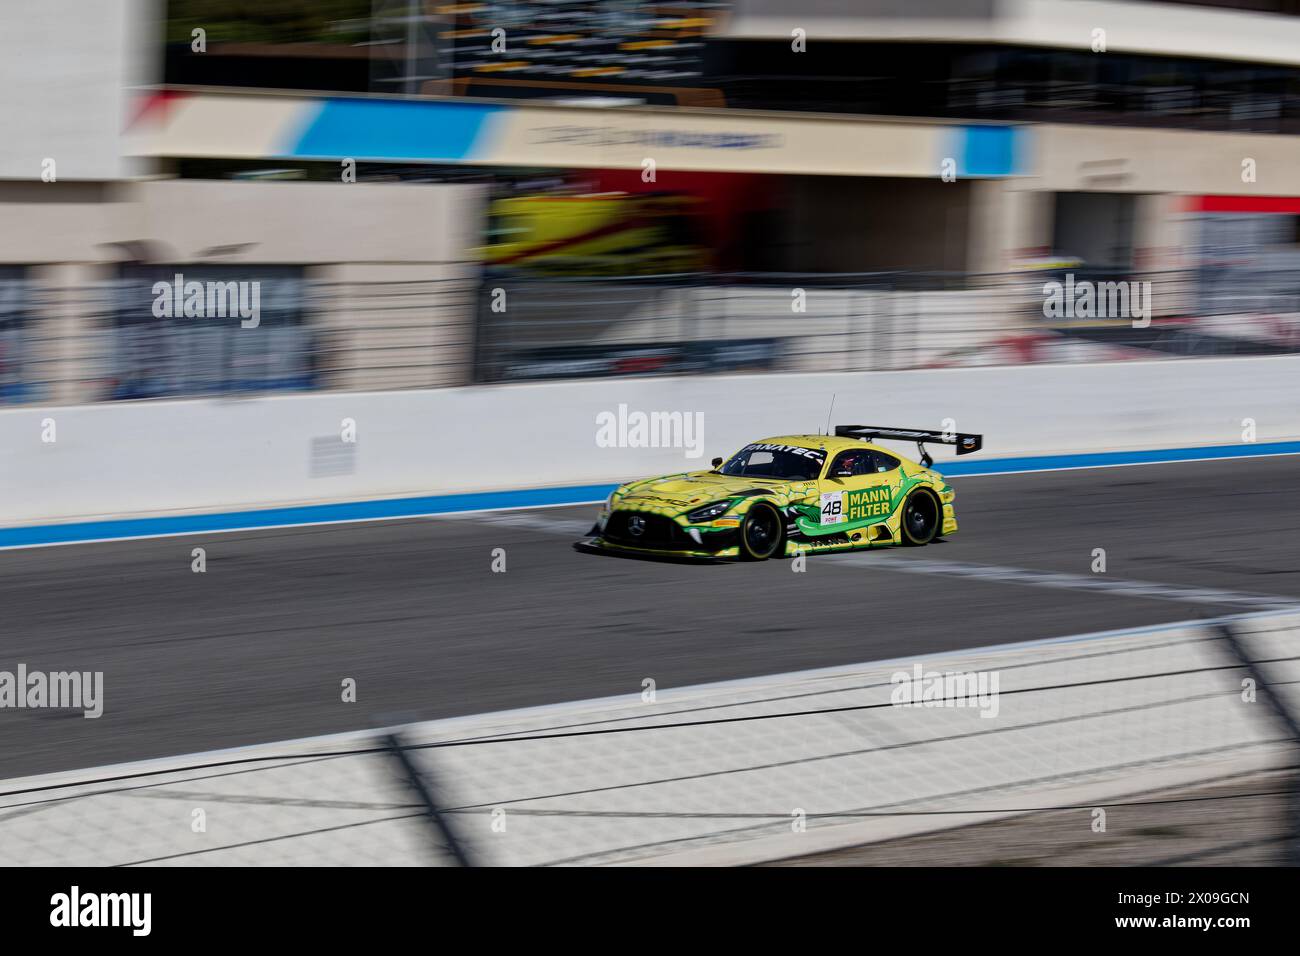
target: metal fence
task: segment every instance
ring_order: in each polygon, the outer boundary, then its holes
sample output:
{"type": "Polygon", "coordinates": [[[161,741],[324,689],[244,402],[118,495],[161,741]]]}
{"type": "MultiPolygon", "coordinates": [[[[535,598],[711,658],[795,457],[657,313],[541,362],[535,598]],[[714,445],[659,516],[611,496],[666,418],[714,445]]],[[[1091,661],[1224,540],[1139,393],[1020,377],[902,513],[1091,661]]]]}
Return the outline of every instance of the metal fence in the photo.
{"type": "Polygon", "coordinates": [[[447,720],[376,732],[5,782],[0,788],[0,863],[24,865],[576,865],[632,863],[728,864],[814,859],[942,830],[945,857],[987,863],[998,839],[985,827],[1039,825],[1034,844],[1015,847],[1015,862],[1053,863],[1072,853],[1092,863],[1295,862],[1300,829],[1295,775],[1300,769],[1300,614],[1292,609],[1193,625],[1173,625],[1081,639],[978,650],[534,710],[447,720]],[[995,694],[976,708],[947,693],[901,700],[897,689],[917,668],[928,674],[985,674],[995,694]]]}
{"type": "Polygon", "coordinates": [[[471,379],[472,334],[478,282],[473,276],[421,281],[344,283],[306,279],[278,280],[282,287],[275,298],[263,294],[263,307],[255,325],[237,315],[208,316],[154,315],[149,284],[135,277],[65,288],[46,287],[29,280],[12,280],[8,311],[0,311],[0,403],[71,403],[313,390],[376,390],[463,385],[471,379]]]}
{"type": "Polygon", "coordinates": [[[495,294],[480,298],[475,368],[479,382],[611,375],[762,371],[863,371],[1050,361],[1102,361],[1129,358],[1278,354],[1300,350],[1300,274],[1249,275],[1195,272],[1117,273],[1079,268],[996,274],[936,273],[686,275],[649,278],[599,279],[499,275],[485,280],[495,294]],[[1233,309],[1229,289],[1244,282],[1258,293],[1233,309]]]}
{"type": "Polygon", "coordinates": [[[268,279],[276,290],[257,328],[243,327],[239,319],[153,315],[148,279],[139,275],[76,288],[49,288],[9,273],[0,281],[0,402],[69,403],[292,390],[380,390],[623,375],[867,371],[956,366],[1289,353],[1300,351],[1300,271],[1229,269],[1123,274],[1076,267],[1010,273],[726,274],[592,278],[488,273],[411,282],[323,282],[281,270],[268,279]]]}

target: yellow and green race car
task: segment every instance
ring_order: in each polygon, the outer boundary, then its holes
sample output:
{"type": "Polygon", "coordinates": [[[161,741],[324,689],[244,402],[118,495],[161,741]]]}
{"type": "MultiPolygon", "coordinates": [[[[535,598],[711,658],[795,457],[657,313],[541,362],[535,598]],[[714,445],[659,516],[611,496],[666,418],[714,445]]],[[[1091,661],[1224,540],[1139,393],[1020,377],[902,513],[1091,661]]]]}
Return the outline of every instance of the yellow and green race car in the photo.
{"type": "Polygon", "coordinates": [[[718,559],[753,560],[899,544],[919,546],[958,530],[952,504],[955,495],[924,448],[926,441],[954,445],[959,456],[982,448],[982,435],[859,425],[836,426],[833,435],[792,435],[765,439],[746,445],[727,460],[714,459],[712,469],[634,481],[619,486],[609,497],[589,535],[574,546],[582,551],[718,559]],[[873,443],[877,438],[916,441],[921,463],[909,460],[873,443]]]}

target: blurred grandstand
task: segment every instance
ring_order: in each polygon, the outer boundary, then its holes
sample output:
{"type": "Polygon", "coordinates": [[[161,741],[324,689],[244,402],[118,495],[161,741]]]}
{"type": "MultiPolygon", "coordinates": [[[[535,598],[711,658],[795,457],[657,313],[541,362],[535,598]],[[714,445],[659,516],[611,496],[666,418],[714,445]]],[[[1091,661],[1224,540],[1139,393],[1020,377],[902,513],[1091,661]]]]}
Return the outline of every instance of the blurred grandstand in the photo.
{"type": "Polygon", "coordinates": [[[415,388],[540,378],[762,370],[837,371],[1294,352],[1300,339],[1300,174],[1288,160],[1285,135],[1300,126],[1300,16],[1283,0],[1232,12],[1208,3],[928,2],[908,6],[840,0],[677,0],[659,5],[619,0],[439,4],[417,0],[276,1],[253,6],[214,0],[112,0],[96,6],[96,26],[121,44],[39,60],[29,53],[44,14],[3,14],[8,128],[24,132],[0,148],[0,211],[13,226],[0,238],[0,401],[61,403],[273,390],[415,388]],[[174,276],[260,283],[267,317],[255,331],[207,318],[154,316],[152,284],[174,276]],[[1149,283],[1146,315],[1048,316],[1043,306],[1050,282],[1149,283]],[[60,132],[80,125],[89,132],[75,144],[60,132]]]}

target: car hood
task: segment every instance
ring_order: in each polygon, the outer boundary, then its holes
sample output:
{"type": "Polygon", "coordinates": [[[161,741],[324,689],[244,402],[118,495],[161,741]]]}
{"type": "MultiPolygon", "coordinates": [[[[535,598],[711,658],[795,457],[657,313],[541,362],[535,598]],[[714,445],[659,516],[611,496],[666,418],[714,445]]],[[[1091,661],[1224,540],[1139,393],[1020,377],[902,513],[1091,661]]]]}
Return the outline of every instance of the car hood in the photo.
{"type": "Polygon", "coordinates": [[[792,486],[805,485],[811,490],[814,483],[726,476],[710,471],[701,471],[641,480],[622,486],[616,507],[635,508],[638,504],[686,508],[705,504],[730,497],[770,493],[782,494],[790,492],[792,486]]]}

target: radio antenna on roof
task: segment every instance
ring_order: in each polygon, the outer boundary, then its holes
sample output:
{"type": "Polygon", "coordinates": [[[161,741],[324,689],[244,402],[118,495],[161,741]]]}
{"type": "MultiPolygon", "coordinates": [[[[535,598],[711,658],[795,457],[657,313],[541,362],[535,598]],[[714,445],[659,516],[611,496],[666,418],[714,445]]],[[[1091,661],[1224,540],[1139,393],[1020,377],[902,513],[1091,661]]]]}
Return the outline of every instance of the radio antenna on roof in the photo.
{"type": "Polygon", "coordinates": [[[824,434],[829,435],[830,433],[831,421],[833,414],[833,410],[836,398],[836,393],[833,393],[828,413],[826,428],[824,434]]]}

